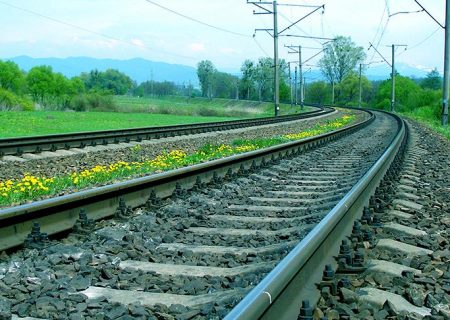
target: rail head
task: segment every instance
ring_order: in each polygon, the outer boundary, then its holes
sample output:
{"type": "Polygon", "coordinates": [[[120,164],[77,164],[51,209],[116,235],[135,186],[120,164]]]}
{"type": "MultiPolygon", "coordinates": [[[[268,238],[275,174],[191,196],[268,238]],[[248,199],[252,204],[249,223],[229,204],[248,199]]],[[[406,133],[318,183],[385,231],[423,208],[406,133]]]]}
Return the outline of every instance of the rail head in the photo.
{"type": "Polygon", "coordinates": [[[340,242],[337,238],[342,239],[351,232],[352,222],[355,218],[360,216],[362,207],[367,204],[369,198],[384,175],[397,153],[406,135],[405,125],[402,119],[396,115],[390,114],[397,120],[398,130],[390,145],[375,163],[345,196],[303,240],[254,288],[233,309],[224,319],[228,320],[237,319],[241,320],[256,319],[270,319],[274,317],[278,319],[296,319],[303,299],[315,300],[319,298],[319,293],[315,284],[320,282],[324,265],[331,263],[336,266],[335,261],[330,261],[330,254],[336,254],[340,242]]]}

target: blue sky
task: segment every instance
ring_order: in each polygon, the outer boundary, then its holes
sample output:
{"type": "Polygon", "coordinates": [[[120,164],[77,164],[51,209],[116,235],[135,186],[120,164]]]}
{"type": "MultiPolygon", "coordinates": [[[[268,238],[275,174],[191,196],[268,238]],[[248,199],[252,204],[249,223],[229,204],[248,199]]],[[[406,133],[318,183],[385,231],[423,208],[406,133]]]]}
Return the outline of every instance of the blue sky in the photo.
{"type": "MultiPolygon", "coordinates": [[[[254,28],[272,28],[271,15],[253,15],[254,6],[247,4],[245,0],[193,0],[189,1],[175,0],[156,0],[152,1],[209,24],[241,34],[239,35],[225,32],[188,20],[144,0],[0,0],[0,24],[3,28],[0,37],[0,58],[27,55],[34,57],[56,57],[83,56],[124,59],[139,57],[151,60],[195,66],[201,59],[210,59],[220,70],[237,71],[245,58],[255,59],[273,52],[273,41],[266,33],[258,33],[255,40],[252,36],[254,28]]],[[[443,68],[443,46],[444,31],[425,13],[396,14],[388,18],[388,14],[405,11],[409,12],[421,9],[413,0],[288,0],[282,3],[317,5],[325,4],[325,13],[316,12],[285,33],[292,34],[331,37],[338,35],[351,36],[353,41],[367,49],[370,41],[379,43],[378,50],[390,60],[390,44],[408,44],[409,50],[398,49],[397,61],[421,68],[443,68]]],[[[279,25],[280,29],[309,12],[311,8],[279,7],[279,25]]],[[[294,59],[283,46],[291,44],[314,48],[320,47],[320,41],[314,40],[281,37],[280,42],[280,56],[289,60],[294,59]]],[[[444,25],[445,0],[419,0],[440,22],[444,25]]],[[[371,49],[368,53],[368,63],[382,60],[371,49]]],[[[304,60],[316,53],[317,49],[304,49],[304,60]]],[[[311,63],[316,63],[319,57],[311,63]]]]}

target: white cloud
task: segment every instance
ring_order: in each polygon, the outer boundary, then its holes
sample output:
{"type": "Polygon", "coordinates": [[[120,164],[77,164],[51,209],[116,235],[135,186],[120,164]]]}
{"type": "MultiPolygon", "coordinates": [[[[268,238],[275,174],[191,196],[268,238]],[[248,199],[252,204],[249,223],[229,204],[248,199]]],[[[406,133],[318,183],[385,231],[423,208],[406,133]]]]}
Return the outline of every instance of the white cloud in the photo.
{"type": "Polygon", "coordinates": [[[241,54],[242,52],[241,50],[237,50],[233,48],[225,47],[227,48],[222,48],[219,50],[221,53],[228,54],[241,54]]]}
{"type": "Polygon", "coordinates": [[[144,44],[142,40],[135,38],[136,39],[131,39],[131,43],[132,43],[137,46],[142,47],[144,46],[144,44]]]}
{"type": "Polygon", "coordinates": [[[200,52],[205,50],[205,47],[203,43],[191,43],[189,46],[190,50],[194,52],[200,52]]]}

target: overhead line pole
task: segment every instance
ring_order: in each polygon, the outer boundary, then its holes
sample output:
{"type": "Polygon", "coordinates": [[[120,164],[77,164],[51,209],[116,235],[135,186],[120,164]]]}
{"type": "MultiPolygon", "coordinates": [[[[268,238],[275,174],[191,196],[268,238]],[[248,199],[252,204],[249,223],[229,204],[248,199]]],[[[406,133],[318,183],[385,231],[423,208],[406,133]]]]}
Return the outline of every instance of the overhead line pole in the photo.
{"type": "Polygon", "coordinates": [[[289,81],[290,93],[290,104],[292,108],[293,102],[293,98],[292,81],[291,66],[291,62],[288,62],[289,81]]]}
{"type": "Polygon", "coordinates": [[[444,42],[445,40],[444,51],[444,69],[443,88],[442,111],[442,117],[441,121],[443,126],[448,126],[448,114],[449,86],[450,64],[450,32],[449,28],[450,18],[450,0],[446,0],[445,15],[445,25],[443,25],[435,18],[416,0],[414,0],[427,14],[431,18],[445,31],[445,35],[444,42]]]}
{"type": "Polygon", "coordinates": [[[266,31],[273,37],[274,41],[274,108],[274,112],[275,116],[278,116],[279,110],[279,73],[278,50],[278,39],[281,34],[321,8],[324,9],[325,7],[324,5],[320,6],[300,5],[291,5],[289,6],[306,7],[311,7],[316,8],[306,15],[296,21],[292,23],[287,27],[278,32],[278,5],[284,5],[282,4],[277,4],[277,1],[270,2],[266,1],[251,1],[247,0],[247,4],[252,4],[262,10],[262,12],[252,12],[255,14],[273,14],[273,29],[255,29],[254,37],[256,35],[256,31],[266,31]],[[264,5],[269,5],[272,4],[272,11],[264,7],[264,5]],[[271,35],[270,31],[274,32],[271,35]]]}
{"type": "Polygon", "coordinates": [[[358,107],[361,108],[362,106],[362,65],[360,62],[359,67],[359,98],[358,107]]]}
{"type": "Polygon", "coordinates": [[[441,121],[443,126],[448,126],[448,110],[449,88],[450,62],[450,32],[449,28],[450,18],[450,0],[446,0],[446,9],[445,32],[445,41],[444,64],[444,68],[443,89],[442,112],[442,117],[441,121]]]}
{"type": "Polygon", "coordinates": [[[278,116],[279,110],[279,74],[278,51],[278,39],[279,35],[278,31],[277,6],[277,1],[273,1],[273,15],[274,33],[273,35],[274,43],[274,87],[275,85],[274,92],[275,114],[275,117],[278,116]]]}
{"type": "Polygon", "coordinates": [[[395,77],[396,79],[395,70],[395,47],[402,46],[406,47],[406,45],[397,45],[393,44],[391,45],[392,51],[392,61],[391,65],[392,69],[391,77],[392,81],[391,95],[391,106],[390,110],[391,112],[395,112],[395,77]]]}

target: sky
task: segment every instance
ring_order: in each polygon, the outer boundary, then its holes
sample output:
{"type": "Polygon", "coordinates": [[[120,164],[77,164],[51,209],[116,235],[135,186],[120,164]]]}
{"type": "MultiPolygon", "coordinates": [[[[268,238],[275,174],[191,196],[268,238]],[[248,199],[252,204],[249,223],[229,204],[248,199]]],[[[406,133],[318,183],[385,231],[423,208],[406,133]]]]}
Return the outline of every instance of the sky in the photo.
{"type": "MultiPolygon", "coordinates": [[[[86,56],[98,58],[128,59],[139,57],[150,60],[194,66],[201,60],[208,59],[221,71],[237,72],[245,58],[254,60],[264,56],[273,56],[273,40],[267,32],[259,32],[253,37],[255,28],[273,28],[273,15],[253,15],[254,10],[261,12],[259,8],[242,0],[75,0],[0,0],[0,59],[24,55],[39,57],[67,57],[86,56]],[[184,15],[197,21],[190,20],[178,14],[184,15]],[[158,4],[172,10],[163,9],[158,4]]],[[[408,45],[407,50],[400,46],[396,51],[396,61],[419,68],[443,70],[444,31],[426,12],[415,12],[421,9],[414,0],[288,0],[278,2],[282,4],[317,6],[326,5],[323,13],[321,8],[281,34],[279,41],[280,59],[298,60],[294,54],[289,54],[285,45],[303,45],[303,61],[319,52],[324,40],[290,37],[285,35],[296,35],[332,38],[339,35],[348,36],[366,51],[369,67],[384,63],[374,49],[368,50],[370,41],[386,59],[391,62],[391,44],[408,45]]],[[[278,27],[280,31],[314,10],[314,7],[278,5],[278,27]]],[[[418,0],[435,19],[444,25],[445,0],[418,0]]],[[[308,63],[314,68],[321,54],[308,63]]],[[[271,9],[272,5],[264,5],[271,9]]]]}

